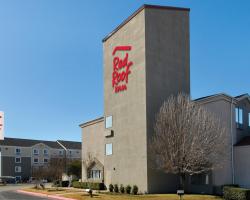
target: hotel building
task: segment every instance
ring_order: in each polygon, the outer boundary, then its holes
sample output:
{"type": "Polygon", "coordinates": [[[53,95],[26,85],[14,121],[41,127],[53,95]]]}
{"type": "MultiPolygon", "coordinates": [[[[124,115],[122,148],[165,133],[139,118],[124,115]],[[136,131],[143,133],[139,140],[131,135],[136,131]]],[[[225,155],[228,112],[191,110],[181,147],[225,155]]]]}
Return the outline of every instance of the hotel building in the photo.
{"type": "MultiPolygon", "coordinates": [[[[133,14],[107,36],[103,39],[104,61],[104,116],[81,124],[82,134],[82,155],[84,160],[90,152],[95,157],[95,161],[86,174],[83,168],[82,178],[86,180],[103,181],[107,187],[109,184],[138,185],[140,192],[151,193],[176,192],[178,181],[176,175],[170,174],[151,168],[148,150],[150,139],[153,133],[154,122],[156,114],[164,101],[171,95],[176,95],[180,92],[190,94],[190,65],[189,8],[144,5],[133,14]]],[[[214,193],[222,184],[238,183],[250,187],[250,181],[242,181],[245,177],[240,174],[236,162],[240,153],[247,151],[239,141],[245,140],[245,136],[250,135],[249,126],[245,125],[250,113],[250,99],[248,95],[234,97],[224,94],[219,94],[194,100],[198,103],[205,106],[220,117],[226,123],[227,135],[230,139],[229,160],[224,169],[207,174],[188,178],[188,191],[195,192],[214,193]],[[235,123],[236,109],[239,122],[235,123]]],[[[243,159],[238,162],[247,162],[243,159]]]]}
{"type": "Polygon", "coordinates": [[[32,175],[32,170],[37,167],[44,166],[48,165],[51,158],[67,158],[67,160],[81,160],[81,142],[67,141],[60,140],[54,141],[49,141],[35,140],[15,138],[11,138],[5,137],[4,140],[0,140],[0,176],[3,177],[10,176],[15,177],[17,181],[27,181],[32,175]]]}

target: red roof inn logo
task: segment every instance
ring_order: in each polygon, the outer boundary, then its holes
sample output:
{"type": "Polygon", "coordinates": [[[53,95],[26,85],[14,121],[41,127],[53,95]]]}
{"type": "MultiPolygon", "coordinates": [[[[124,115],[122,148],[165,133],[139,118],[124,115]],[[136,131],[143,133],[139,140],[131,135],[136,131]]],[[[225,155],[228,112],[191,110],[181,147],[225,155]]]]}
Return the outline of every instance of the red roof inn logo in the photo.
{"type": "Polygon", "coordinates": [[[129,74],[131,73],[130,68],[133,64],[133,62],[129,61],[129,51],[131,51],[132,47],[130,46],[116,46],[113,51],[112,55],[114,56],[113,61],[113,65],[112,82],[112,86],[114,89],[115,93],[117,93],[121,91],[127,90],[128,78],[129,74]],[[118,52],[125,52],[121,55],[124,55],[124,57],[120,57],[116,55],[117,53],[118,52]]]}

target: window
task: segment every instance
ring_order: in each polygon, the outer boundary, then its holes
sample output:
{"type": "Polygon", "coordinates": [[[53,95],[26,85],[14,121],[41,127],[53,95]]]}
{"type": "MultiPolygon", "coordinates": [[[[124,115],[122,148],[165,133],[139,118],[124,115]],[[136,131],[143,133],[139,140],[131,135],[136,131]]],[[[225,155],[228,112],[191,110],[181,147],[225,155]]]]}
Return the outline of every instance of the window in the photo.
{"type": "Polygon", "coordinates": [[[21,157],[16,157],[15,159],[15,163],[21,163],[21,157]]]}
{"type": "Polygon", "coordinates": [[[38,155],[39,153],[38,149],[33,149],[33,155],[38,155]]]}
{"type": "Polygon", "coordinates": [[[248,125],[250,128],[250,113],[248,113],[248,125]]]}
{"type": "Polygon", "coordinates": [[[21,171],[21,166],[15,166],[15,172],[16,172],[20,173],[21,171]]]}
{"type": "Polygon", "coordinates": [[[44,158],[44,163],[48,163],[48,159],[46,158],[44,158]]]}
{"type": "Polygon", "coordinates": [[[112,116],[108,116],[107,118],[106,116],[105,124],[105,128],[111,128],[112,126],[112,116]]]}
{"type": "Polygon", "coordinates": [[[236,123],[237,123],[242,125],[243,123],[243,109],[242,108],[238,108],[238,106],[235,110],[236,118],[236,123]]]}
{"type": "Polygon", "coordinates": [[[63,155],[63,151],[61,150],[59,150],[59,155],[63,155]]]}
{"type": "Polygon", "coordinates": [[[33,161],[36,165],[39,161],[39,159],[37,158],[33,158],[33,161]]]}
{"type": "Polygon", "coordinates": [[[208,185],[209,183],[209,175],[207,174],[195,174],[197,175],[192,175],[191,178],[191,184],[196,185],[208,185]]]}
{"type": "Polygon", "coordinates": [[[95,179],[101,179],[101,171],[99,170],[90,170],[88,174],[88,178],[95,179]]]}
{"type": "Polygon", "coordinates": [[[20,148],[16,148],[15,151],[16,155],[20,155],[21,151],[21,149],[20,148]]]}
{"type": "Polygon", "coordinates": [[[48,155],[48,149],[44,149],[43,151],[44,155],[48,155]]]}
{"type": "Polygon", "coordinates": [[[105,149],[106,156],[107,155],[112,155],[113,152],[112,147],[112,143],[108,143],[110,144],[106,144],[105,149]]]}

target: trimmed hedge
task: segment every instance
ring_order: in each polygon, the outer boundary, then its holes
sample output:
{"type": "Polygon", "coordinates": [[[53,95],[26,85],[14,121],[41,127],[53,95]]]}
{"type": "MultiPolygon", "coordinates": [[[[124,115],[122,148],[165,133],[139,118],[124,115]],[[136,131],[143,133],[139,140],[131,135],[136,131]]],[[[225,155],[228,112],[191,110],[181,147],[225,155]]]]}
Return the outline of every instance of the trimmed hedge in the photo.
{"type": "Polygon", "coordinates": [[[109,184],[109,191],[112,192],[113,192],[114,188],[113,184],[109,184]]]}
{"type": "Polygon", "coordinates": [[[84,182],[74,181],[72,185],[73,185],[74,188],[90,189],[95,190],[105,190],[105,186],[104,183],[97,183],[93,182],[93,183],[84,182]]]}
{"type": "Polygon", "coordinates": [[[132,193],[135,195],[137,195],[138,191],[138,186],[136,185],[134,185],[132,189],[132,193]]]}
{"type": "Polygon", "coordinates": [[[114,187],[114,192],[117,193],[119,192],[119,189],[117,184],[115,184],[114,187]]]}
{"type": "Polygon", "coordinates": [[[120,192],[123,194],[125,191],[125,189],[122,183],[120,186],[120,192]]]}
{"type": "Polygon", "coordinates": [[[131,186],[129,185],[128,184],[125,188],[126,193],[129,194],[131,193],[131,186]]]}
{"type": "Polygon", "coordinates": [[[233,187],[225,186],[223,189],[223,196],[225,200],[250,200],[250,190],[248,189],[233,187]]]}
{"type": "Polygon", "coordinates": [[[68,187],[69,185],[69,181],[61,181],[61,186],[64,187],[68,187]]]}

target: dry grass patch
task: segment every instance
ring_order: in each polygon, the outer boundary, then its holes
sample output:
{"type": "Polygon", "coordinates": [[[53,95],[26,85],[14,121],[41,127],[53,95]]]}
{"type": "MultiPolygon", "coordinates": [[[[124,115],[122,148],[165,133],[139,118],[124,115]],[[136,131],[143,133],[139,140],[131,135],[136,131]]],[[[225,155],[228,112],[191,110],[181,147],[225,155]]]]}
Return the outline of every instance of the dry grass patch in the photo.
{"type": "MultiPolygon", "coordinates": [[[[66,197],[71,198],[78,200],[89,200],[93,199],[102,200],[179,200],[179,196],[178,196],[175,194],[166,194],[146,195],[119,195],[99,194],[94,194],[93,198],[92,198],[87,194],[67,194],[62,196],[66,197]]],[[[216,196],[206,195],[184,195],[184,196],[183,200],[222,200],[222,198],[216,196]]]]}
{"type": "Polygon", "coordinates": [[[25,191],[39,193],[51,195],[57,194],[70,193],[77,192],[80,190],[72,189],[54,188],[47,188],[43,190],[43,189],[27,188],[28,189],[23,189],[23,191],[25,191]]]}

